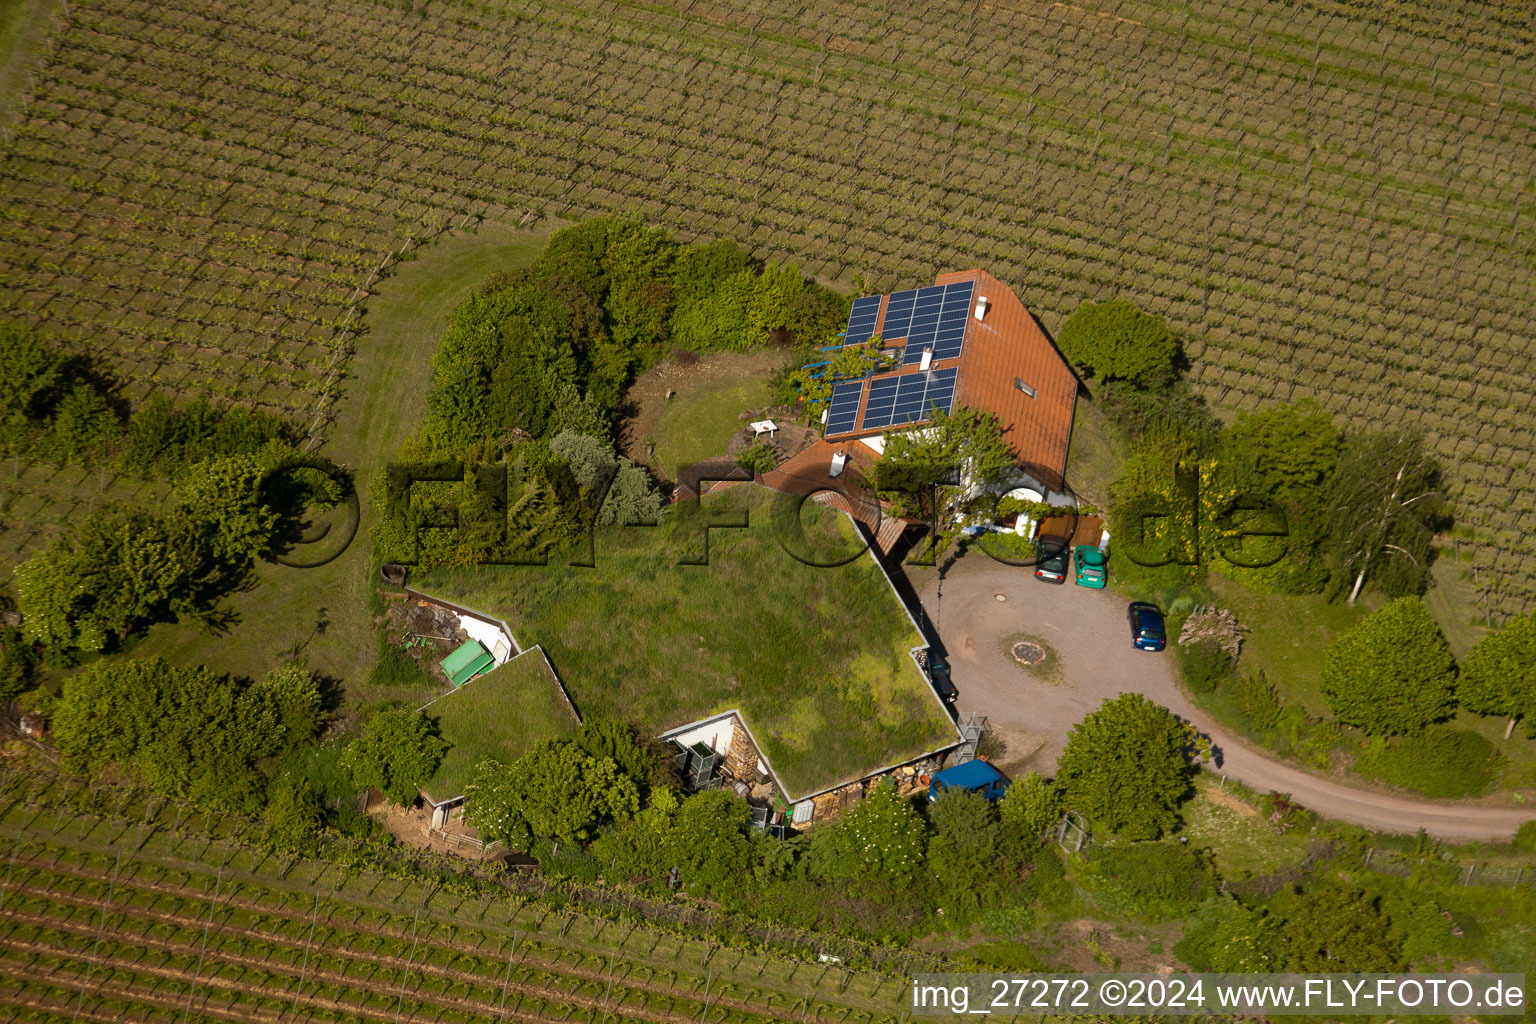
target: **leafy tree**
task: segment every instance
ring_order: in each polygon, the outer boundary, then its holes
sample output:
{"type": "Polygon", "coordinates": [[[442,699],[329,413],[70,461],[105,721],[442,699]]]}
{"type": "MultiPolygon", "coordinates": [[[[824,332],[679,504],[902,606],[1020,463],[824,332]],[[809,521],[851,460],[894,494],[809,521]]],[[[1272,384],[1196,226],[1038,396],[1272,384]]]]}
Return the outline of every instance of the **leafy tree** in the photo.
{"type": "Polygon", "coordinates": [[[674,347],[694,351],[722,350],[737,351],[746,349],[752,341],[747,329],[755,288],[755,275],[750,269],[743,269],[733,274],[719,279],[709,291],[689,296],[679,296],[671,322],[671,342],[674,347]]]}
{"type": "Polygon", "coordinates": [[[1365,617],[1349,631],[1335,638],[1326,650],[1322,691],[1337,719],[1374,735],[1409,734],[1446,717],[1454,707],[1455,660],[1439,628],[1419,598],[1404,596],[1365,617]]]}
{"type": "Polygon", "coordinates": [[[55,454],[60,458],[77,460],[94,451],[118,435],[120,428],[119,418],[102,393],[92,383],[77,381],[70,386],[56,406],[50,429],[52,446],[55,454]]]}
{"type": "Polygon", "coordinates": [[[318,845],[317,841],[323,822],[323,814],[313,791],[305,779],[284,776],[274,780],[270,788],[263,814],[266,823],[265,836],[267,844],[280,852],[308,856],[314,854],[318,845]]]}
{"type": "Polygon", "coordinates": [[[1138,694],[1127,693],[1106,702],[1074,727],[1058,763],[1057,781],[1063,788],[1065,802],[1095,825],[1128,839],[1153,839],[1176,827],[1180,820],[1179,805],[1191,793],[1194,768],[1188,752],[1196,739],[1193,729],[1174,718],[1167,710],[1138,694]]]}
{"type": "Polygon", "coordinates": [[[268,722],[263,724],[264,729],[276,730],[286,745],[293,746],[310,741],[318,735],[326,717],[318,682],[313,674],[295,661],[272,670],[251,686],[250,693],[266,710],[268,722]]]}
{"type": "Polygon", "coordinates": [[[168,476],[184,467],[209,457],[256,453],[275,443],[296,441],[294,428],[281,419],[268,413],[235,407],[219,407],[202,398],[179,406],[166,396],[158,395],[150,398],[136,409],[128,421],[120,461],[128,471],[142,475],[168,476]]]}
{"type": "Polygon", "coordinates": [[[1162,319],[1142,312],[1127,300],[1113,300],[1101,303],[1082,303],[1060,329],[1057,339],[1065,357],[1086,374],[1104,382],[1125,381],[1140,387],[1153,388],[1168,384],[1174,378],[1179,356],[1179,342],[1162,319]]]}
{"type": "Polygon", "coordinates": [[[1536,818],[1521,824],[1517,830],[1513,840],[1513,847],[1517,852],[1528,853],[1536,853],[1536,818]]]}
{"type": "Polygon", "coordinates": [[[677,867],[681,881],[692,895],[723,895],[722,890],[736,890],[748,885],[752,877],[753,848],[750,839],[751,807],[729,791],[718,790],[698,794],[683,801],[666,836],[662,860],[664,869],[677,867]]]}
{"type": "Polygon", "coordinates": [[[1391,933],[1390,921],[1382,911],[1377,898],[1361,891],[1331,888],[1300,894],[1287,914],[1285,927],[1287,970],[1302,972],[1386,973],[1405,968],[1400,942],[1391,933]]]}
{"type": "MultiPolygon", "coordinates": [[[[813,421],[819,420],[822,411],[830,400],[835,383],[840,380],[860,379],[891,363],[892,359],[882,355],[882,339],[876,336],[866,341],[852,345],[839,345],[825,360],[826,366],[815,366],[820,359],[799,363],[786,373],[783,394],[787,400],[798,400],[803,403],[805,414],[813,421]]],[[[811,360],[813,353],[807,353],[806,358],[811,360]]]]}
{"type": "Polygon", "coordinates": [[[885,453],[875,467],[874,485],[881,498],[891,502],[904,514],[927,521],[930,528],[930,554],[936,558],[946,544],[945,526],[961,513],[961,505],[969,491],[994,489],[1014,479],[1019,465],[1002,435],[1002,427],[993,415],[963,405],[948,413],[935,409],[922,429],[886,433],[885,453]]]}
{"type": "Polygon", "coordinates": [[[817,874],[832,881],[897,886],[910,882],[922,866],[927,838],[922,818],[896,792],[894,785],[882,782],[838,820],[813,832],[810,853],[817,874]]]}
{"type": "Polygon", "coordinates": [[[50,349],[31,329],[12,325],[0,325],[0,415],[6,424],[24,424],[46,420],[51,416],[60,391],[66,379],[64,360],[50,349]]]}
{"type": "Polygon", "coordinates": [[[736,457],[736,464],[754,474],[759,475],[771,472],[779,466],[779,453],[769,444],[760,440],[754,440],[752,444],[740,451],[736,457]]]}
{"type": "Polygon", "coordinates": [[[1029,842],[1038,842],[1042,836],[1060,820],[1062,812],[1061,795],[1053,784],[1037,772],[1028,772],[1009,786],[999,804],[1000,817],[1004,826],[1015,831],[1017,835],[1029,842]]]}
{"type": "Polygon", "coordinates": [[[615,343],[628,351],[642,350],[650,359],[659,353],[668,336],[675,295],[670,280],[679,247],[663,230],[645,227],[640,221],[625,221],[616,226],[601,261],[609,282],[609,292],[604,307],[608,313],[611,333],[615,343]]]}
{"type": "Polygon", "coordinates": [[[1158,455],[1166,459],[1187,459],[1208,456],[1218,447],[1222,424],[1203,399],[1186,380],[1178,379],[1170,383],[1150,388],[1143,388],[1127,381],[1116,381],[1103,384],[1098,389],[1098,402],[1110,420],[1123,430],[1139,451],[1158,455]]]}
{"type": "Polygon", "coordinates": [[[652,748],[639,740],[633,728],[615,719],[589,718],[578,729],[571,740],[591,757],[611,759],[622,773],[639,783],[644,784],[657,777],[660,758],[652,748]]]}
{"type": "Polygon", "coordinates": [[[510,765],[491,760],[482,762],[468,791],[466,819],[487,837],[502,839],[517,848],[528,849],[535,837],[547,837],[566,842],[588,841],[602,824],[630,819],[639,811],[639,791],[636,781],[624,773],[610,757],[593,757],[575,742],[546,740],[510,765]]]}
{"type": "Polygon", "coordinates": [[[624,457],[616,455],[612,446],[606,441],[567,430],[560,433],[550,443],[550,453],[565,461],[589,504],[596,504],[595,522],[600,526],[654,523],[663,508],[663,500],[646,470],[624,457]]]}
{"type": "Polygon", "coordinates": [[[1486,635],[1473,647],[1462,666],[1457,688],[1457,695],[1462,705],[1479,714],[1504,716],[1510,720],[1510,732],[1516,720],[1524,719],[1527,734],[1536,736],[1536,612],[1510,621],[1500,630],[1486,635]]]}
{"type": "MultiPolygon", "coordinates": [[[[601,309],[583,289],[572,285],[561,287],[529,269],[498,276],[458,307],[433,359],[433,385],[428,395],[428,419],[422,433],[431,458],[479,454],[490,444],[493,457],[510,446],[512,431],[521,430],[535,437],[551,436],[563,427],[559,420],[573,391],[585,390],[593,378],[591,361],[608,341],[601,309]]],[[[604,377],[613,392],[613,376],[626,372],[622,366],[609,366],[604,377]]],[[[606,289],[606,277],[594,285],[606,289]]]]}
{"type": "Polygon", "coordinates": [[[403,806],[411,803],[416,798],[418,787],[433,775],[449,745],[436,734],[433,724],[418,712],[404,707],[380,711],[369,720],[361,735],[350,743],[343,755],[342,764],[356,786],[378,788],[392,801],[403,806]]]}
{"type": "Polygon", "coordinates": [[[674,261],[671,282],[673,291],[679,302],[697,303],[708,298],[722,282],[749,270],[751,266],[750,256],[736,243],[729,240],[717,240],[701,245],[684,247],[678,252],[674,261]]]}
{"type": "Polygon", "coordinates": [[[1422,437],[1415,432],[1356,434],[1345,440],[1335,469],[1328,483],[1327,544],[1337,571],[1337,587],[1351,583],[1348,603],[1354,604],[1369,576],[1376,588],[1391,596],[1421,593],[1428,580],[1433,536],[1444,521],[1448,507],[1442,493],[1439,464],[1424,451],[1422,437]]]}
{"type": "Polygon", "coordinates": [[[1258,412],[1243,413],[1221,435],[1219,456],[1223,461],[1237,465],[1253,478],[1264,494],[1280,499],[1315,500],[1316,492],[1332,473],[1338,461],[1341,440],[1330,415],[1308,397],[1293,403],[1280,404],[1258,412]]]}
{"type": "Polygon", "coordinates": [[[54,730],[61,749],[72,763],[92,772],[113,761],[136,769],[147,785],[158,791],[186,797],[201,805],[241,811],[251,811],[261,804],[263,787],[256,763],[312,737],[314,722],[298,723],[292,708],[319,705],[308,674],[284,673],[282,685],[249,685],[203,668],[179,668],[157,658],[123,661],[99,661],[66,680],[54,711],[54,730]]]}
{"type": "Polygon", "coordinates": [[[279,521],[278,513],[266,504],[261,488],[267,469],[255,455],[238,454],[230,456],[210,458],[188,466],[178,479],[176,512],[197,528],[205,541],[208,553],[221,567],[242,567],[268,555],[279,521]]]}
{"type": "Polygon", "coordinates": [[[934,833],[928,844],[926,861],[931,883],[947,914],[977,910],[996,897],[1012,874],[1007,868],[1016,866],[1016,858],[1005,855],[1004,830],[990,801],[976,792],[954,789],[942,793],[928,808],[928,817],[934,833]]]}
{"type": "Polygon", "coordinates": [[[88,517],[80,526],[16,568],[17,590],[25,638],[61,650],[104,651],[140,625],[186,608],[185,599],[195,591],[206,558],[199,536],[178,519],[161,520],[139,510],[109,506],[88,517]]]}
{"type": "Polygon", "coordinates": [[[38,659],[35,648],[23,638],[21,630],[13,627],[0,628],[0,702],[9,702],[32,686],[38,659]]]}

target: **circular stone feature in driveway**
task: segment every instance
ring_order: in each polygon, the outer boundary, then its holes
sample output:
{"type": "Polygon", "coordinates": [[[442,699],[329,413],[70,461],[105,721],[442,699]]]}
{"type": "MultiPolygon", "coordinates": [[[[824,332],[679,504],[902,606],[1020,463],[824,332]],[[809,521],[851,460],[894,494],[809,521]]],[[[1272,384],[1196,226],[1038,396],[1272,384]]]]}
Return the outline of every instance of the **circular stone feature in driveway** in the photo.
{"type": "Polygon", "coordinates": [[[1030,641],[1018,641],[1011,646],[1011,653],[1015,660],[1028,667],[1036,667],[1046,659],[1046,651],[1041,645],[1030,641]]]}

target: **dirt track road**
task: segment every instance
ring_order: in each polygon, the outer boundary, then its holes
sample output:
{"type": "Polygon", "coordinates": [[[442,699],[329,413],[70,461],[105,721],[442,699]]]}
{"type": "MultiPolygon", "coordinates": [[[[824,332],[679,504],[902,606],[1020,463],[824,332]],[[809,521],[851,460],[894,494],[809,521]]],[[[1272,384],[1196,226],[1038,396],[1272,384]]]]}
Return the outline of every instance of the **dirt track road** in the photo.
{"type": "Polygon", "coordinates": [[[1508,838],[1523,821],[1536,818],[1536,809],[1490,803],[1442,802],[1360,790],[1283,764],[1224,731],[1183,696],[1175,682],[1172,655],[1132,649],[1125,613],[1126,601],[1112,591],[1095,591],[1073,585],[1051,586],[1035,579],[1029,569],[1007,567],[972,552],[950,570],[940,589],[935,571],[906,569],[928,616],[948,650],[960,711],[984,714],[1009,745],[1005,763],[1051,773],[1071,727],[1106,700],[1128,691],[1143,693],[1210,737],[1219,765],[1215,769],[1256,790],[1286,792],[1304,806],[1326,816],[1380,830],[1413,833],[1422,828],[1442,838],[1508,838]],[[1021,634],[1040,638],[1053,648],[1060,662],[1056,678],[1028,673],[1006,652],[1004,640],[1021,634]]]}

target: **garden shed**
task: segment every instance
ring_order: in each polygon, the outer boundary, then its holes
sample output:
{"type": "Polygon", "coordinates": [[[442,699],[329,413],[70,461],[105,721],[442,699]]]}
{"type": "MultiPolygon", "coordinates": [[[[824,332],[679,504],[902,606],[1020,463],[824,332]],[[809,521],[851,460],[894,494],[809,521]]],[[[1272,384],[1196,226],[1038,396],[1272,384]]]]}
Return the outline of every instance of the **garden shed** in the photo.
{"type": "Polygon", "coordinates": [[[473,679],[495,666],[495,659],[477,640],[468,640],[445,658],[439,665],[445,675],[456,688],[473,679]]]}

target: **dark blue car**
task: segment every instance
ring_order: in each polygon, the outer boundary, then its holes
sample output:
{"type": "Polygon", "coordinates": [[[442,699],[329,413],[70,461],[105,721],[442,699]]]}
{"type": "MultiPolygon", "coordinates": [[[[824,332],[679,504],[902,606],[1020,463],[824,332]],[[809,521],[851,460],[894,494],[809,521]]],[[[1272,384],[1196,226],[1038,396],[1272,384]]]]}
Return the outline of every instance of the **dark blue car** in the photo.
{"type": "Polygon", "coordinates": [[[1134,602],[1129,605],[1128,614],[1133,644],[1137,648],[1150,651],[1162,651],[1166,646],[1166,636],[1163,615],[1155,605],[1145,602],[1134,602]]]}

